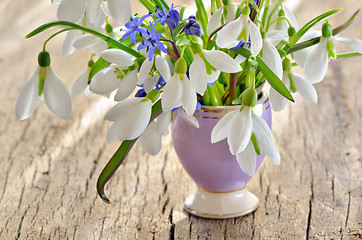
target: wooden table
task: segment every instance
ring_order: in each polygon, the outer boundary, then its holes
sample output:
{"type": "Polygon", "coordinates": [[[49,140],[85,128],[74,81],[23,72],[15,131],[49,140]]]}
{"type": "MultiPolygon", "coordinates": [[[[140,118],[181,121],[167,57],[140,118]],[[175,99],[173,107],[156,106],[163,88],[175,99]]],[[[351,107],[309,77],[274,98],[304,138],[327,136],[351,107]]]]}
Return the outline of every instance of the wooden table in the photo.
{"type": "MultiPolygon", "coordinates": [[[[57,120],[45,107],[39,105],[30,120],[20,122],[15,119],[14,106],[21,87],[27,78],[37,68],[37,55],[47,34],[25,41],[24,35],[41,24],[54,19],[57,6],[49,6],[49,0],[0,1],[0,83],[0,146],[0,239],[208,239],[362,239],[361,189],[362,129],[362,92],[361,57],[332,61],[326,79],[316,86],[319,96],[318,104],[314,105],[306,102],[297,96],[295,104],[291,104],[281,113],[273,114],[273,131],[282,159],[281,167],[274,166],[268,158],[247,186],[260,198],[260,206],[254,213],[244,217],[227,220],[210,220],[193,217],[183,211],[183,201],[196,187],[178,162],[169,137],[165,138],[163,151],[156,157],[147,156],[138,146],[131,152],[125,165],[120,168],[105,190],[114,204],[105,205],[97,195],[95,186],[98,175],[119,144],[105,144],[105,134],[108,126],[102,119],[109,105],[104,99],[79,97],[73,104],[73,112],[70,121],[57,120]]],[[[320,1],[305,0],[297,4],[296,15],[301,25],[319,13],[342,6],[345,10],[331,20],[331,24],[345,20],[357,9],[362,7],[360,0],[340,1],[336,0],[320,1]]],[[[89,54],[85,52],[78,52],[63,60],[61,56],[62,37],[49,45],[53,68],[70,88],[73,81],[85,69],[89,54]]],[[[362,38],[362,21],[360,17],[353,26],[341,35],[362,38]]],[[[351,50],[338,44],[337,49],[351,50]]]]}

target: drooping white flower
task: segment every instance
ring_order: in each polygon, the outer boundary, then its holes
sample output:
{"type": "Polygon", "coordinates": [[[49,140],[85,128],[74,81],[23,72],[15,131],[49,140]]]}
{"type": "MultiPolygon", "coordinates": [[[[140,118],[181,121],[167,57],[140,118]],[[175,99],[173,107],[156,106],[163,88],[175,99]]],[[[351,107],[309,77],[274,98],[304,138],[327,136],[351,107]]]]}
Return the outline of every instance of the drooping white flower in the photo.
{"type": "Polygon", "coordinates": [[[103,0],[62,0],[59,5],[57,14],[59,20],[70,21],[76,23],[80,21],[85,14],[89,22],[91,23],[95,22],[100,11],[102,11],[102,7],[106,13],[119,23],[123,25],[129,21],[132,12],[130,2],[129,0],[107,0],[106,4],[101,7],[103,0]]]}
{"type": "Polygon", "coordinates": [[[344,38],[332,36],[332,27],[326,22],[321,28],[326,30],[322,31],[322,36],[318,44],[311,52],[308,56],[305,62],[304,67],[304,72],[306,79],[312,83],[317,83],[322,81],[326,75],[327,72],[329,59],[334,58],[336,53],[334,46],[333,40],[339,41],[353,48],[357,52],[362,54],[362,40],[349,38],[344,38]],[[328,26],[330,26],[330,29],[327,29],[328,26]]]}
{"type": "MultiPolygon", "coordinates": [[[[295,88],[305,100],[316,104],[318,98],[317,93],[315,89],[311,83],[303,77],[291,71],[291,61],[286,57],[284,65],[286,68],[283,73],[282,81],[288,90],[290,90],[292,82],[295,88]]],[[[284,97],[273,88],[270,88],[270,98],[272,107],[274,111],[281,111],[285,106],[288,100],[284,97]]]]}
{"type": "Polygon", "coordinates": [[[101,55],[102,58],[110,62],[117,64],[117,66],[113,66],[107,67],[98,72],[92,79],[90,86],[90,90],[95,93],[102,95],[106,95],[118,89],[118,91],[115,97],[115,100],[118,101],[122,100],[129,96],[134,90],[137,84],[138,77],[137,69],[132,70],[125,75],[121,69],[127,68],[133,65],[134,63],[128,53],[118,49],[108,49],[103,51],[101,55]]]}
{"type": "Polygon", "coordinates": [[[220,26],[222,17],[223,16],[223,12],[227,14],[226,15],[225,23],[227,23],[233,20],[234,20],[236,12],[234,4],[231,3],[226,5],[216,10],[214,13],[210,18],[208,22],[207,29],[207,34],[209,35],[212,33],[220,26]]]}
{"type": "Polygon", "coordinates": [[[237,61],[224,52],[217,50],[205,50],[200,47],[194,47],[194,60],[191,65],[189,71],[190,81],[193,86],[198,93],[202,95],[206,90],[208,83],[212,83],[216,81],[221,71],[228,73],[233,73],[240,72],[242,69],[237,61]],[[212,70],[207,74],[206,63],[210,64],[210,65],[216,69],[212,70]]]}
{"type": "Polygon", "coordinates": [[[249,33],[250,35],[251,48],[251,52],[255,57],[259,53],[262,47],[262,38],[259,30],[257,26],[250,20],[249,15],[241,14],[237,19],[232,21],[222,28],[218,33],[216,40],[216,44],[221,48],[232,48],[237,46],[241,40],[248,43],[249,33]]]}
{"type": "Polygon", "coordinates": [[[150,154],[155,156],[156,155],[160,152],[162,145],[162,137],[168,133],[168,129],[169,125],[171,122],[171,112],[169,111],[170,112],[165,112],[163,113],[148,125],[148,126],[144,132],[140,137],[138,141],[140,145],[144,150],[150,154]]]}
{"type": "Polygon", "coordinates": [[[29,118],[34,111],[38,100],[41,97],[43,97],[45,104],[49,109],[52,112],[58,117],[66,120],[70,117],[72,109],[71,98],[69,93],[67,89],[63,83],[56,74],[55,74],[50,66],[45,67],[38,67],[34,74],[28,79],[23,87],[17,100],[15,110],[16,116],[19,120],[23,120],[29,118]],[[40,97],[39,96],[39,84],[40,79],[44,79],[44,87],[40,97]]]}
{"type": "Polygon", "coordinates": [[[260,147],[272,160],[275,164],[280,165],[280,157],[279,153],[273,144],[273,137],[270,129],[264,119],[252,113],[252,108],[245,106],[241,111],[237,110],[227,114],[216,124],[211,134],[211,142],[214,143],[227,138],[230,151],[232,154],[237,156],[237,160],[241,168],[246,174],[251,175],[255,174],[256,162],[256,155],[251,138],[252,132],[254,132],[257,142],[260,147]]]}
{"type": "Polygon", "coordinates": [[[282,78],[283,72],[282,60],[278,51],[268,40],[269,39],[265,38],[263,40],[263,47],[262,52],[263,56],[262,58],[265,63],[273,72],[280,80],[282,78]]]}
{"type": "Polygon", "coordinates": [[[197,103],[196,91],[189,80],[184,74],[176,73],[169,79],[164,88],[161,102],[162,104],[162,109],[166,112],[178,107],[183,106],[187,114],[191,116],[195,111],[197,103]]]}
{"type": "Polygon", "coordinates": [[[144,131],[148,125],[150,120],[151,114],[152,103],[149,99],[144,101],[139,98],[130,98],[119,102],[106,113],[104,119],[114,122],[109,129],[107,135],[107,141],[114,140],[115,136],[121,141],[126,140],[132,140],[139,137],[144,131]]]}
{"type": "Polygon", "coordinates": [[[86,94],[87,88],[89,88],[88,83],[88,77],[91,70],[91,69],[89,66],[75,81],[73,84],[71,91],[71,98],[73,99],[79,95],[83,92],[86,94]]]}

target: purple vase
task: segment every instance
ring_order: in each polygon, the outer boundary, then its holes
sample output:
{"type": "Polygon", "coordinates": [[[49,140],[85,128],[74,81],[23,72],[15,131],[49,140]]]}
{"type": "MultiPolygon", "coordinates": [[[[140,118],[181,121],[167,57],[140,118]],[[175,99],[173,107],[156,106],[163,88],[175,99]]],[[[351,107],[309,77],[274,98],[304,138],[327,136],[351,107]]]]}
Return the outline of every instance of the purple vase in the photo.
{"type": "MultiPolygon", "coordinates": [[[[251,177],[244,173],[241,169],[237,161],[235,156],[230,153],[228,144],[226,139],[222,141],[212,144],[211,141],[211,131],[219,120],[226,114],[240,108],[240,106],[224,106],[217,107],[203,106],[200,111],[196,111],[194,115],[198,120],[200,127],[196,128],[192,126],[175,113],[173,124],[171,126],[171,131],[174,148],[184,168],[194,181],[198,188],[197,192],[189,197],[186,201],[186,210],[195,215],[210,218],[228,218],[245,215],[255,210],[258,204],[257,198],[252,194],[244,189],[251,177]],[[240,207],[241,203],[248,206],[240,207]],[[233,204],[238,207],[232,207],[233,204]]],[[[268,124],[271,128],[271,111],[268,97],[264,92],[254,109],[254,113],[262,117],[268,124]]],[[[262,153],[256,158],[258,170],[264,157],[264,153],[262,153]]]]}

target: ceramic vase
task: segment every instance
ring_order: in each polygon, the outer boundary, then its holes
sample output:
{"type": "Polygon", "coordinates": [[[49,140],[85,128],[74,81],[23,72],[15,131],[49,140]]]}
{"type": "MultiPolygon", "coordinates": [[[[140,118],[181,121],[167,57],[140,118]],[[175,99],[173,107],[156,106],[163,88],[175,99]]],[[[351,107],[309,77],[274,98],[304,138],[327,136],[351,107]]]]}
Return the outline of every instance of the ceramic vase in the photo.
{"type": "MultiPolygon", "coordinates": [[[[251,213],[258,207],[258,198],[253,194],[246,190],[246,186],[251,177],[244,173],[241,169],[237,161],[235,156],[230,153],[228,144],[226,139],[222,141],[212,144],[211,141],[211,134],[212,130],[218,121],[226,114],[240,108],[240,106],[223,106],[217,107],[203,106],[200,111],[196,111],[194,115],[198,120],[200,127],[196,128],[188,123],[180,116],[175,114],[173,122],[171,126],[171,133],[174,147],[180,161],[186,171],[193,180],[197,187],[196,192],[187,198],[185,202],[185,210],[191,214],[201,217],[208,218],[222,219],[238,217],[251,213]]],[[[271,128],[271,111],[269,99],[264,91],[254,109],[254,113],[262,117],[271,128]]],[[[257,170],[260,166],[264,157],[264,153],[257,155],[256,164],[257,170]]]]}

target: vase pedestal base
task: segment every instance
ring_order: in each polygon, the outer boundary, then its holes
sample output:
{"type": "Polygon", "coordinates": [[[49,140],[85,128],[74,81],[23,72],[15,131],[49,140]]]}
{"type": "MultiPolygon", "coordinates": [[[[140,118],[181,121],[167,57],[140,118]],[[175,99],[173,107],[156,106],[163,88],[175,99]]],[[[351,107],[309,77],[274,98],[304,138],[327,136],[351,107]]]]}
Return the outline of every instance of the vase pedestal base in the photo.
{"type": "Polygon", "coordinates": [[[212,192],[201,189],[197,189],[197,191],[186,199],[185,204],[185,210],[191,214],[199,217],[215,219],[225,219],[238,217],[246,215],[253,212],[258,206],[258,198],[244,188],[239,190],[230,192],[212,192]]]}

